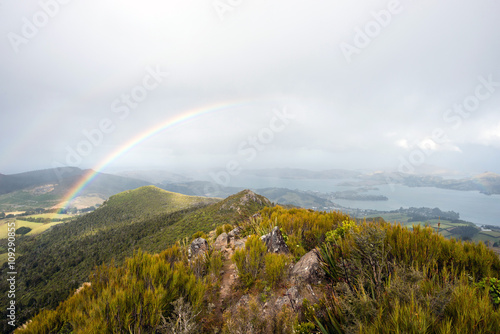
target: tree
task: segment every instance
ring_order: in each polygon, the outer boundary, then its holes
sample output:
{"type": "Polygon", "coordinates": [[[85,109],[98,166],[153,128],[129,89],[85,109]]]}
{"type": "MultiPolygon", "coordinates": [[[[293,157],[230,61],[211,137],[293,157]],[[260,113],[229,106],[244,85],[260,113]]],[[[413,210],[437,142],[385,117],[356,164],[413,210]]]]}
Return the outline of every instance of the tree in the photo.
{"type": "Polygon", "coordinates": [[[23,226],[19,228],[15,231],[15,234],[23,235],[29,233],[32,229],[28,227],[24,226],[23,226]]]}

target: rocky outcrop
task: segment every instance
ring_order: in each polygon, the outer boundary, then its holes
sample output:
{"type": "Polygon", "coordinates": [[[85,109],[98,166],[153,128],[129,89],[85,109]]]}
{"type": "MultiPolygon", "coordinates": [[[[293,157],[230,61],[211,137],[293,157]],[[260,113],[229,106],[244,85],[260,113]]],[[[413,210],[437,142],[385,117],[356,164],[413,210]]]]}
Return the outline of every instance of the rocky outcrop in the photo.
{"type": "Polygon", "coordinates": [[[257,211],[264,206],[271,206],[271,202],[266,198],[260,195],[255,194],[252,190],[244,190],[236,194],[227,198],[221,205],[220,210],[235,210],[240,213],[242,213],[242,209],[246,211],[253,206],[254,208],[252,211],[257,211]],[[255,205],[260,207],[255,210],[255,205]]]}
{"type": "Polygon", "coordinates": [[[228,234],[224,233],[221,233],[216,239],[213,244],[213,248],[217,250],[223,250],[229,243],[229,238],[228,234]]]}
{"type": "Polygon", "coordinates": [[[237,249],[243,249],[248,238],[246,237],[242,239],[230,239],[230,246],[236,250],[237,249]]]}
{"type": "Polygon", "coordinates": [[[237,237],[242,233],[243,229],[239,227],[237,227],[235,228],[228,233],[228,237],[231,238],[235,238],[237,237]]]}
{"type": "Polygon", "coordinates": [[[313,250],[303,256],[294,266],[291,273],[291,279],[296,283],[301,283],[303,282],[313,284],[320,284],[324,277],[324,273],[321,268],[319,260],[316,253],[316,250],[313,250]]]}
{"type": "Polygon", "coordinates": [[[207,251],[208,249],[208,244],[206,240],[202,238],[197,238],[191,243],[190,248],[190,256],[193,257],[197,256],[199,254],[207,251]]]}
{"type": "Polygon", "coordinates": [[[268,252],[279,253],[284,253],[286,254],[290,252],[283,237],[281,232],[277,226],[269,233],[261,237],[261,240],[266,244],[268,251],[268,252]]]}
{"type": "Polygon", "coordinates": [[[288,306],[291,310],[292,309],[292,305],[289,298],[287,296],[283,296],[278,298],[277,298],[274,305],[274,309],[278,311],[280,311],[284,306],[288,306]]]}

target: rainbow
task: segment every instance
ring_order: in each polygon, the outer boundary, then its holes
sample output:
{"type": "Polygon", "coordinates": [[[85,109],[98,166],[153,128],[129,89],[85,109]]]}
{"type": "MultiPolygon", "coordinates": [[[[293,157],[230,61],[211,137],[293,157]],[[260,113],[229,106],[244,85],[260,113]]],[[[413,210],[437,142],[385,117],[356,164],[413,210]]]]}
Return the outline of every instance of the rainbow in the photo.
{"type": "Polygon", "coordinates": [[[71,201],[79,195],[82,190],[91,183],[98,174],[102,170],[116,159],[147,139],[167,129],[201,116],[233,107],[246,103],[246,102],[226,102],[222,103],[217,103],[209,106],[205,106],[189,110],[168,119],[163,122],[148,129],[137,135],[119,147],[81,177],[79,181],[73,185],[64,197],[61,203],[62,207],[57,211],[59,213],[68,207],[71,201]]]}

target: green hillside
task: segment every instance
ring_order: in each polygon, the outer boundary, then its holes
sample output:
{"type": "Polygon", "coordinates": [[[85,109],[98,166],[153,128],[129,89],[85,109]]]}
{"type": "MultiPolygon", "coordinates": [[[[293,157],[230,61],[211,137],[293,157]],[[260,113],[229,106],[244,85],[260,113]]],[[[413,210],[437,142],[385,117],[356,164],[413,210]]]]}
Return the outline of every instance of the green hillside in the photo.
{"type": "MultiPolygon", "coordinates": [[[[16,261],[18,276],[17,286],[18,294],[19,318],[23,321],[31,317],[42,308],[54,308],[67,297],[71,290],[82,284],[95,266],[109,263],[113,258],[117,265],[139,248],[151,252],[157,252],[163,250],[180,239],[191,236],[194,232],[200,230],[208,232],[221,224],[232,224],[256,212],[268,204],[266,200],[250,192],[242,192],[226,200],[180,195],[149,186],[112,196],[103,206],[70,222],[60,224],[35,237],[19,237],[17,253],[22,255],[16,261]]],[[[0,293],[4,294],[7,290],[7,283],[3,280],[0,284],[0,293]]],[[[2,299],[0,307],[5,310],[7,299],[2,299]]],[[[8,271],[5,264],[2,268],[2,276],[8,271]]],[[[4,319],[2,310],[2,325],[6,326],[4,319]]]]}
{"type": "MultiPolygon", "coordinates": [[[[416,227],[411,230],[400,225],[377,221],[354,222],[350,217],[340,212],[320,212],[297,208],[287,209],[277,206],[263,208],[258,216],[240,223],[244,245],[241,249],[222,245],[221,249],[209,238],[212,248],[201,256],[188,258],[187,244],[179,243],[156,254],[137,251],[122,264],[103,265],[93,271],[88,282],[53,310],[44,310],[24,329],[17,330],[16,334],[37,333],[261,333],[324,333],[500,333],[500,258],[482,243],[471,243],[445,239],[431,228],[416,227]],[[276,225],[290,251],[278,254],[270,252],[260,237],[276,225]]],[[[229,210],[245,203],[262,204],[254,193],[245,192],[212,206],[210,212],[229,210]]]]}
{"type": "Polygon", "coordinates": [[[218,199],[203,197],[189,196],[171,192],[152,186],[146,186],[123,192],[112,196],[104,203],[100,209],[101,211],[118,212],[124,213],[131,217],[144,216],[153,216],[158,214],[176,211],[188,208],[194,205],[212,204],[220,201],[218,199]]]}

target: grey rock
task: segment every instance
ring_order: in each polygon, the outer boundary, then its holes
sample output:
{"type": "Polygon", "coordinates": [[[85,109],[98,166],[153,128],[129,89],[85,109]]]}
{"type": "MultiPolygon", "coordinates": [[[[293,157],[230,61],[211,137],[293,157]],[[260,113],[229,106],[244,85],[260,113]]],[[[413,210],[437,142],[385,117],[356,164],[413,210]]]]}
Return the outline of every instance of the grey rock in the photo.
{"type": "Polygon", "coordinates": [[[244,239],[235,240],[231,241],[231,245],[234,246],[234,249],[243,249],[247,240],[247,238],[242,238],[244,239]]]}
{"type": "Polygon", "coordinates": [[[197,238],[191,243],[190,248],[190,252],[192,257],[196,256],[199,254],[208,250],[208,244],[206,240],[202,238],[197,238]]]}
{"type": "Polygon", "coordinates": [[[229,243],[229,239],[228,234],[224,233],[223,233],[219,235],[214,242],[213,247],[214,249],[221,250],[225,248],[228,244],[229,243]]]}
{"type": "Polygon", "coordinates": [[[324,273],[321,268],[320,263],[315,250],[312,250],[303,256],[294,266],[292,270],[291,275],[292,281],[298,283],[302,282],[314,284],[319,284],[324,278],[324,273]]]}
{"type": "Polygon", "coordinates": [[[293,307],[288,296],[284,296],[276,299],[275,305],[275,309],[278,311],[279,311],[285,306],[287,306],[291,309],[293,309],[293,307]]]}
{"type": "Polygon", "coordinates": [[[285,296],[289,298],[290,303],[293,309],[295,309],[303,304],[302,303],[302,302],[304,298],[301,295],[297,286],[294,286],[292,287],[286,291],[285,296]]]}
{"type": "Polygon", "coordinates": [[[236,309],[240,307],[244,307],[248,306],[250,300],[250,296],[248,295],[243,295],[240,299],[236,304],[235,307],[236,309]]]}
{"type": "Polygon", "coordinates": [[[235,228],[228,233],[228,237],[231,238],[235,238],[241,234],[243,230],[241,229],[243,228],[237,227],[235,228]]]}
{"type": "Polygon", "coordinates": [[[301,296],[298,286],[294,286],[292,287],[286,291],[284,296],[277,298],[274,304],[274,308],[276,311],[280,311],[284,306],[288,306],[289,308],[293,310],[297,310],[302,304],[304,297],[301,296]]]}
{"type": "Polygon", "coordinates": [[[290,252],[283,237],[281,232],[277,226],[269,233],[261,237],[261,240],[266,244],[268,252],[279,253],[288,253],[290,252]]]}

